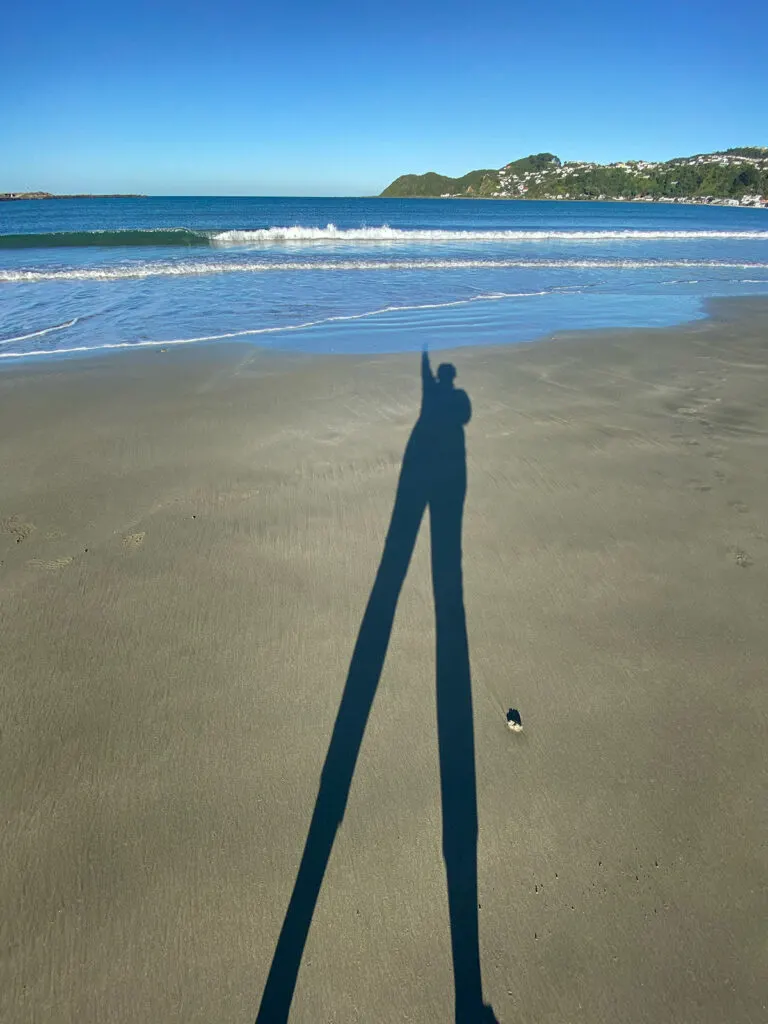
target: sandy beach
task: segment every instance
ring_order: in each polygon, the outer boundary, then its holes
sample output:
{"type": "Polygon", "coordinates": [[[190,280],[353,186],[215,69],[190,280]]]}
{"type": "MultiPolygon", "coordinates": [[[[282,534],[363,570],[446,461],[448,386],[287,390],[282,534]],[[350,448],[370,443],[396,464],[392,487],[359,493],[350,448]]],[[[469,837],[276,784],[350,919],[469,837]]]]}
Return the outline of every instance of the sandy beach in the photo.
{"type": "MultiPolygon", "coordinates": [[[[190,347],[6,366],[0,372],[0,779],[0,1020],[16,1023],[254,1024],[295,881],[351,660],[382,553],[404,451],[421,402],[418,355],[362,357],[287,356],[243,344],[190,347]]],[[[747,299],[714,302],[710,318],[674,329],[570,335],[526,345],[433,353],[454,363],[474,410],[466,430],[467,488],[463,527],[463,596],[471,671],[478,821],[478,921],[484,998],[503,1024],[753,1024],[768,1019],[765,979],[768,761],[765,756],[768,563],[768,301],[747,299]],[[509,707],[520,709],[523,733],[506,728],[509,707]]],[[[289,1020],[299,1022],[451,1022],[454,998],[435,707],[435,623],[428,527],[424,521],[398,602],[381,678],[301,960],[289,1020]]]]}

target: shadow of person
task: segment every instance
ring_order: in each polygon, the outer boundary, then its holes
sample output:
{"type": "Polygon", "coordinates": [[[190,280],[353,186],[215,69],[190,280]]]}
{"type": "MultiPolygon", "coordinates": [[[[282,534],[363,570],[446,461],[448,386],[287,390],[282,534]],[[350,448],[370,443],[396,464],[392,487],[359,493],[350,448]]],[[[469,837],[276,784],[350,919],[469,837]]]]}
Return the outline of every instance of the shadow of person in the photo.
{"type": "Polygon", "coordinates": [[[343,817],[364,732],[384,663],[396,608],[425,510],[429,508],[432,576],[436,627],[436,696],[442,815],[442,844],[446,870],[457,1024],[473,1024],[496,1020],[490,1007],[483,1005],[479,949],[477,886],[477,836],[478,830],[470,665],[463,595],[462,566],[462,523],[466,484],[465,426],[472,416],[468,394],[454,387],[456,371],[452,364],[442,364],[433,377],[426,349],[422,355],[422,406],[406,447],[394,505],[383,553],[359,631],[321,777],[318,794],[298,873],[263,993],[256,1024],[287,1022],[304,947],[335,837],[343,817]]]}

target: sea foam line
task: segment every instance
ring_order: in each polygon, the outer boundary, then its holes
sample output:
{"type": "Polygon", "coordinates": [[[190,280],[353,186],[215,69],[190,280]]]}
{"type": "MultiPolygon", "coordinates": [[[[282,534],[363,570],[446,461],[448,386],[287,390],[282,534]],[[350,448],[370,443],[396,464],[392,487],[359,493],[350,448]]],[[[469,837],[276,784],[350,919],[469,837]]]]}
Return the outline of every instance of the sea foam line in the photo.
{"type": "Polygon", "coordinates": [[[259,273],[277,271],[291,272],[374,271],[496,269],[513,268],[528,269],[605,269],[613,270],[630,269],[717,268],[748,270],[768,270],[768,263],[755,262],[662,260],[526,260],[458,259],[437,260],[422,259],[418,260],[369,261],[351,260],[343,261],[223,262],[209,261],[168,263],[164,262],[125,264],[116,267],[86,268],[59,270],[0,270],[0,283],[34,283],[46,281],[107,281],[169,276],[187,276],[232,273],[259,273]]]}
{"type": "Polygon", "coordinates": [[[33,332],[17,336],[13,336],[8,338],[0,339],[0,345],[4,345],[13,342],[22,341],[37,337],[43,336],[50,333],[66,329],[75,325],[81,318],[76,317],[71,320],[61,324],[55,325],[33,332]]]}
{"type": "Polygon", "coordinates": [[[384,314],[459,306],[481,301],[497,301],[506,299],[534,297],[551,294],[551,290],[517,293],[492,293],[439,303],[429,303],[399,306],[390,306],[357,314],[338,315],[297,324],[248,329],[226,333],[177,339],[106,343],[96,346],[83,346],[22,352],[0,353],[0,359],[11,358],[25,358],[31,356],[60,355],[130,348],[135,349],[139,348],[190,344],[202,342],[227,340],[241,337],[290,332],[308,329],[331,323],[360,320],[379,316],[384,314]]]}

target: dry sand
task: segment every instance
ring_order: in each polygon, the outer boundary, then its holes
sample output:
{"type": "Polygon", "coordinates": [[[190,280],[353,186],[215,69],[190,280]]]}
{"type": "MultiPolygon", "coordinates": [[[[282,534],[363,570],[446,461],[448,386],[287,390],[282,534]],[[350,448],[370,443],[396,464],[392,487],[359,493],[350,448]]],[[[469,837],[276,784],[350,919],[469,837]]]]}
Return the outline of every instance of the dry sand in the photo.
{"type": "MultiPolygon", "coordinates": [[[[0,1019],[12,1023],[253,1024],[295,876],[357,631],[380,557],[404,447],[420,403],[417,357],[291,358],[244,347],[174,350],[15,368],[0,372],[0,779],[0,1019]]],[[[529,346],[451,352],[475,411],[467,432],[469,480],[464,529],[465,596],[472,670],[479,815],[480,938],[485,995],[503,1024],[758,1024],[768,1020],[766,669],[768,665],[768,305],[745,299],[715,305],[713,318],[675,330],[563,337],[529,346]],[[522,711],[523,734],[508,731],[504,713],[512,705],[522,711]]],[[[452,970],[441,840],[434,700],[434,623],[425,525],[399,603],[384,673],[302,962],[290,1020],[302,1022],[449,1022],[452,1018],[452,970]]]]}

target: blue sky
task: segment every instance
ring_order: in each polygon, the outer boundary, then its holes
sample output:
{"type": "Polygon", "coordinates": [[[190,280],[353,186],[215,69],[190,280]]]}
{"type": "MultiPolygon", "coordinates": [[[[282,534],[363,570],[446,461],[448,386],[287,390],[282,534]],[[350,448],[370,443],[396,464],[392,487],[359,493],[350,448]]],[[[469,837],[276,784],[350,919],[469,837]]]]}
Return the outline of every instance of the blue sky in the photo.
{"type": "Polygon", "coordinates": [[[159,194],[336,195],[376,194],[399,173],[433,170],[456,175],[477,167],[495,167],[528,153],[549,150],[566,159],[658,159],[738,145],[768,145],[768,3],[747,0],[733,8],[711,2],[555,0],[514,4],[508,0],[375,3],[298,0],[279,3],[116,0],[98,4],[40,0],[32,9],[16,3],[4,13],[0,33],[0,86],[5,101],[0,119],[0,191],[39,188],[54,191],[134,191],[159,194]]]}

